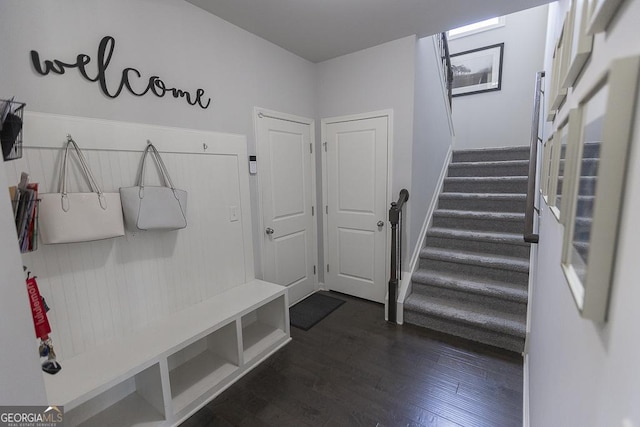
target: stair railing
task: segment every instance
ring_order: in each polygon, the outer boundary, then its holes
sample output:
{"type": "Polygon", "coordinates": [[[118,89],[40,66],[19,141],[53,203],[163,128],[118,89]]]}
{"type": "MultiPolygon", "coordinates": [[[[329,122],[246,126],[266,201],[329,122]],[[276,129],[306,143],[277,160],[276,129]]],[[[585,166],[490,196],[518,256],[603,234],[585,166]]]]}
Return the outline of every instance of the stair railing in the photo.
{"type": "Polygon", "coordinates": [[[388,288],[388,322],[396,323],[397,292],[399,280],[401,280],[402,268],[402,208],[409,198],[409,192],[405,189],[401,189],[397,202],[392,202],[389,211],[389,221],[391,224],[391,273],[388,288]]]}
{"type": "Polygon", "coordinates": [[[446,32],[442,32],[438,37],[438,48],[440,53],[441,63],[443,69],[443,73],[445,80],[445,85],[447,93],[449,105],[450,109],[452,106],[452,99],[453,77],[453,70],[451,65],[450,54],[446,32]]]}
{"type": "Polygon", "coordinates": [[[525,218],[524,241],[528,243],[538,243],[539,239],[539,235],[534,232],[534,213],[536,210],[535,204],[536,190],[536,178],[538,151],[538,146],[542,141],[539,134],[541,101],[544,92],[542,86],[542,80],[545,75],[545,71],[536,72],[536,80],[535,87],[530,146],[527,195],[526,202],[525,218]]]}

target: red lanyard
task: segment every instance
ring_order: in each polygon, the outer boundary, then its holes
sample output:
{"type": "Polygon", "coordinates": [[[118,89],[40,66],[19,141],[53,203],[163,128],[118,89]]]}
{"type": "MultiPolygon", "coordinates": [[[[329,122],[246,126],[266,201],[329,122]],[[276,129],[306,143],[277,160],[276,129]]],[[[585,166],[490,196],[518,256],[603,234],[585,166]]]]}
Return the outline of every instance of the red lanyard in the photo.
{"type": "Polygon", "coordinates": [[[42,340],[47,340],[51,331],[50,325],[48,321],[44,305],[37,284],[35,277],[29,277],[26,281],[30,304],[35,330],[36,336],[42,340]]]}

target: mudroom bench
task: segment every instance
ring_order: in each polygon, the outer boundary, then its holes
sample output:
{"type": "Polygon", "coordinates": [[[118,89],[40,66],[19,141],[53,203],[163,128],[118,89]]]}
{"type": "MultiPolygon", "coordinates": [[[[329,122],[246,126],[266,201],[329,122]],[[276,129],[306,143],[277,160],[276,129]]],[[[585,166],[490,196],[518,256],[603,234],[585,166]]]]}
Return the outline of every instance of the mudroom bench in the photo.
{"type": "Polygon", "coordinates": [[[64,405],[66,425],[99,426],[168,426],[180,423],[265,359],[290,341],[288,299],[285,287],[258,280],[252,280],[184,310],[123,338],[60,362],[64,368],[56,375],[44,374],[49,405],[64,405]]]}

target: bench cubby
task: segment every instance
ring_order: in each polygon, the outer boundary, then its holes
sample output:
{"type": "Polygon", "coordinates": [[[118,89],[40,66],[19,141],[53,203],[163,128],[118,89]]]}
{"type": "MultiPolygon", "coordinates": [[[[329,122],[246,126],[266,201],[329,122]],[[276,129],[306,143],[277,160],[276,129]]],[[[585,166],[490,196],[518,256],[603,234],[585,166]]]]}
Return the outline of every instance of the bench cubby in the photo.
{"type": "Polygon", "coordinates": [[[94,426],[98,427],[111,426],[137,425],[142,424],[151,426],[162,425],[166,420],[159,365],[156,363],[110,388],[73,409],[65,413],[65,422],[69,425],[94,426]]]}
{"type": "Polygon", "coordinates": [[[228,324],[173,354],[168,357],[168,364],[173,411],[178,414],[192,402],[204,395],[211,392],[239,369],[240,363],[238,348],[238,338],[236,328],[236,321],[228,324]]]}

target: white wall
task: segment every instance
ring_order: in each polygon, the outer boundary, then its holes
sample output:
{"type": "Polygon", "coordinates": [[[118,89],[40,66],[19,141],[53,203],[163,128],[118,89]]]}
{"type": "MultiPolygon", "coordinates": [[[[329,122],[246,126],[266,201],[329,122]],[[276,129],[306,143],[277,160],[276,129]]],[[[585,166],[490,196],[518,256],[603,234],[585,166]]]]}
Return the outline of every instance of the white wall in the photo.
{"type": "MultiPolygon", "coordinates": [[[[415,36],[411,36],[317,64],[317,113],[319,118],[325,118],[376,111],[387,109],[393,109],[393,136],[392,193],[389,200],[398,199],[399,191],[403,188],[411,189],[411,167],[413,136],[414,80],[415,66],[415,36]]],[[[317,140],[320,144],[319,126],[317,140]]],[[[403,254],[407,254],[408,250],[403,250],[403,254]]],[[[407,220],[406,229],[410,228],[407,220]]]]}
{"type": "Polygon", "coordinates": [[[432,36],[416,40],[416,65],[414,115],[414,140],[412,154],[412,178],[409,208],[410,224],[408,239],[409,250],[413,250],[420,236],[420,232],[428,210],[433,198],[438,196],[436,187],[448,152],[453,142],[452,128],[450,124],[448,102],[443,85],[439,84],[441,63],[435,50],[432,36]]]}
{"type": "Polygon", "coordinates": [[[456,126],[456,149],[467,149],[493,147],[522,146],[529,145],[535,73],[543,69],[547,15],[547,6],[545,5],[505,16],[505,26],[464,37],[450,40],[450,50],[453,54],[504,42],[504,54],[501,90],[457,97],[453,101],[453,115],[456,126]]]}
{"type": "MultiPolygon", "coordinates": [[[[314,65],[268,42],[234,26],[182,0],[120,0],[100,1],[63,0],[52,2],[0,2],[0,51],[2,55],[2,77],[0,81],[0,98],[14,95],[26,103],[29,111],[43,112],[243,134],[248,136],[249,153],[255,153],[255,142],[252,117],[253,107],[257,106],[308,117],[315,118],[314,79],[314,65]],[[69,70],[63,75],[40,76],[31,68],[29,52],[36,49],[43,59],[57,59],[73,63],[78,54],[86,53],[95,61],[99,42],[106,35],[114,36],[116,42],[115,49],[107,74],[111,88],[120,82],[120,74],[125,67],[137,68],[146,79],[156,74],[170,86],[193,91],[202,87],[212,99],[210,108],[204,110],[168,96],[161,98],[148,94],[142,97],[134,97],[125,91],[115,100],[102,96],[97,83],[89,83],[75,70],[69,70]]],[[[261,265],[258,250],[261,231],[257,227],[257,179],[253,175],[250,182],[255,242],[254,247],[255,266],[261,265]]]]}
{"type": "MultiPolygon", "coordinates": [[[[637,108],[631,153],[629,157],[630,171],[627,180],[609,311],[609,318],[607,324],[598,324],[580,317],[560,267],[560,255],[562,243],[562,229],[544,204],[540,226],[539,262],[533,290],[531,334],[530,339],[530,417],[532,426],[623,426],[622,420],[626,418],[632,423],[624,426],[640,426],[640,374],[637,365],[640,355],[637,326],[640,322],[640,312],[637,307],[640,300],[638,250],[640,238],[637,232],[637,213],[640,209],[640,111],[637,108]]],[[[640,0],[626,0],[607,34],[601,33],[595,37],[592,56],[576,85],[575,92],[570,90],[567,101],[554,125],[567,113],[597,80],[613,58],[640,54],[640,46],[637,42],[637,26],[640,15],[640,0]]],[[[550,14],[550,29],[557,37],[569,0],[558,3],[557,15],[550,14]]],[[[546,53],[548,65],[551,52],[546,53]]]]}

